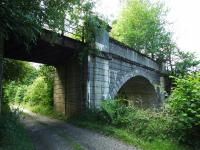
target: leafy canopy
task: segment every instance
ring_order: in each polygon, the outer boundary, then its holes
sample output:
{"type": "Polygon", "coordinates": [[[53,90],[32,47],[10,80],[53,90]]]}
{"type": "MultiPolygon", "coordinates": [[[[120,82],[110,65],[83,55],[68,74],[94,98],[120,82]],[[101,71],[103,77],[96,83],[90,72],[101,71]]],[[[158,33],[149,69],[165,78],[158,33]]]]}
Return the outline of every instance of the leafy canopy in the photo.
{"type": "Polygon", "coordinates": [[[67,15],[67,18],[72,21],[70,23],[76,22],[77,23],[80,19],[80,14],[91,9],[92,3],[86,1],[82,2],[79,0],[31,0],[33,1],[25,0],[1,0],[0,5],[0,38],[4,39],[8,39],[13,38],[22,41],[27,45],[32,42],[36,41],[37,37],[41,32],[43,27],[45,26],[52,30],[63,31],[64,27],[64,19],[67,15]]]}
{"type": "Polygon", "coordinates": [[[164,17],[165,17],[166,13],[162,4],[158,3],[151,3],[147,0],[128,0],[126,6],[123,10],[117,21],[114,23],[112,28],[111,35],[116,39],[124,43],[138,51],[142,52],[156,59],[158,59],[162,61],[166,59],[166,55],[175,46],[171,39],[171,33],[167,31],[166,32],[165,26],[167,23],[164,17]]]}
{"type": "Polygon", "coordinates": [[[178,51],[176,55],[178,58],[179,59],[174,61],[176,61],[174,68],[175,68],[174,73],[179,75],[183,75],[188,74],[192,72],[198,71],[199,69],[200,60],[198,60],[194,53],[179,51],[178,51]]]}
{"type": "Polygon", "coordinates": [[[3,65],[4,67],[3,77],[4,83],[8,83],[12,81],[14,81],[20,83],[27,84],[31,84],[34,79],[35,79],[37,75],[37,71],[31,64],[27,62],[14,60],[10,59],[4,59],[3,65]]]}
{"type": "Polygon", "coordinates": [[[176,78],[176,86],[168,100],[168,103],[172,112],[173,112],[175,117],[174,122],[177,127],[177,133],[179,128],[180,134],[184,137],[185,137],[184,141],[185,140],[191,144],[199,144],[199,140],[200,136],[198,133],[200,132],[200,72],[183,77],[185,78],[176,78]]]}
{"type": "Polygon", "coordinates": [[[183,78],[176,78],[176,87],[173,91],[173,92],[169,98],[169,104],[172,109],[178,116],[178,120],[179,120],[188,127],[196,126],[197,124],[199,127],[200,123],[200,71],[199,73],[193,74],[183,78]]]}

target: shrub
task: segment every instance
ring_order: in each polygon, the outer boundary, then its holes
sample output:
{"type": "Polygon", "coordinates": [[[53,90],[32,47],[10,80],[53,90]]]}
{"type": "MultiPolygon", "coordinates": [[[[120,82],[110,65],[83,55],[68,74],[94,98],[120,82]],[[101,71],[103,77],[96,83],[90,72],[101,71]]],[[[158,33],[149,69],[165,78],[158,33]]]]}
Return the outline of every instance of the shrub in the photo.
{"type": "Polygon", "coordinates": [[[15,99],[15,97],[17,90],[18,87],[16,82],[15,81],[11,81],[13,82],[6,83],[3,88],[3,101],[4,103],[13,102],[15,99]]]}
{"type": "Polygon", "coordinates": [[[134,111],[129,111],[133,108],[130,107],[126,107],[126,105],[122,103],[122,100],[106,100],[102,102],[101,107],[100,114],[100,118],[102,118],[102,120],[108,123],[118,126],[123,126],[123,127],[127,126],[133,121],[131,116],[132,116],[134,111]]]}
{"type": "Polygon", "coordinates": [[[24,97],[25,94],[27,90],[27,86],[26,85],[22,85],[18,87],[15,95],[15,101],[19,103],[23,101],[24,97]]]}
{"type": "Polygon", "coordinates": [[[177,130],[181,135],[182,140],[186,140],[187,142],[194,143],[194,139],[200,139],[200,134],[199,136],[200,130],[200,73],[196,73],[183,78],[176,79],[176,87],[169,98],[168,102],[170,107],[172,111],[175,115],[175,121],[177,130]]]}
{"type": "Polygon", "coordinates": [[[145,110],[131,106],[126,106],[125,103],[122,103],[121,100],[107,100],[102,103],[100,111],[100,116],[101,120],[111,125],[117,126],[118,127],[122,127],[134,132],[139,136],[144,137],[142,138],[152,139],[156,137],[158,137],[164,139],[167,137],[171,136],[175,129],[174,130],[173,121],[173,117],[169,115],[169,114],[165,109],[161,110],[152,110],[154,109],[149,110],[145,110]]]}
{"type": "Polygon", "coordinates": [[[24,99],[25,101],[30,103],[32,105],[37,105],[35,104],[40,105],[38,104],[46,105],[50,105],[52,102],[52,97],[51,97],[49,92],[48,89],[47,83],[45,82],[44,77],[40,76],[36,78],[30,86],[29,85],[25,94],[24,99]]]}
{"type": "Polygon", "coordinates": [[[164,139],[168,137],[172,138],[172,134],[174,133],[173,118],[166,110],[154,110],[150,109],[148,110],[136,109],[135,113],[131,127],[132,132],[133,131],[140,136],[151,140],[152,139],[156,138],[154,137],[160,137],[158,138],[164,139]]]}

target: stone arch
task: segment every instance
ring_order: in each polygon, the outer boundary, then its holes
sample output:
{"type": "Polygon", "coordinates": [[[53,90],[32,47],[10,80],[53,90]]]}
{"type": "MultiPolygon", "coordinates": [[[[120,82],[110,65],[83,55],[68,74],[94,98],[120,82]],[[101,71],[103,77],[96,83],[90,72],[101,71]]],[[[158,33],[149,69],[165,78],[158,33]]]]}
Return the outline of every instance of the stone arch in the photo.
{"type": "Polygon", "coordinates": [[[158,92],[155,86],[156,84],[156,83],[147,73],[138,71],[136,72],[132,72],[128,73],[121,77],[121,79],[116,82],[112,89],[112,91],[110,94],[110,96],[112,99],[116,97],[120,92],[123,93],[123,91],[126,95],[129,92],[129,100],[133,100],[133,103],[137,103],[138,101],[138,106],[141,106],[146,108],[149,107],[154,107],[159,105],[159,99],[158,92]],[[130,94],[130,90],[134,91],[130,94]],[[133,97],[130,98],[130,95],[131,96],[133,97]],[[127,92],[125,91],[126,89],[127,91],[127,92]],[[133,89],[130,89],[131,88],[133,89]]]}

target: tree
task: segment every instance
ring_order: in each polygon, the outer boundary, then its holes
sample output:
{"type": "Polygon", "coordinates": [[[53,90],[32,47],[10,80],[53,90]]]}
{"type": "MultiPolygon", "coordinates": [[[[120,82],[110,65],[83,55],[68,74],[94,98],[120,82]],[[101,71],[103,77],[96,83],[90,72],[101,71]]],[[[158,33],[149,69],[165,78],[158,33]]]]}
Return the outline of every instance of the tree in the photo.
{"type": "Polygon", "coordinates": [[[111,33],[111,36],[124,43],[136,50],[144,53],[159,61],[166,61],[166,57],[175,46],[175,45],[171,39],[172,33],[168,31],[166,31],[165,26],[167,23],[164,17],[165,17],[166,13],[162,4],[158,3],[151,3],[147,0],[128,0],[126,6],[123,10],[119,18],[113,25],[111,33]]]}
{"type": "Polygon", "coordinates": [[[27,45],[32,42],[36,41],[37,37],[41,32],[44,26],[44,25],[53,30],[60,31],[58,30],[64,31],[64,17],[67,16],[71,23],[75,22],[77,23],[80,19],[80,13],[85,11],[89,11],[93,5],[89,2],[85,1],[86,2],[81,2],[81,0],[39,0],[28,1],[26,0],[1,0],[0,5],[0,39],[7,39],[11,38],[18,39],[23,42],[27,45]]]}
{"type": "Polygon", "coordinates": [[[31,84],[34,79],[35,79],[37,75],[37,71],[30,63],[26,62],[20,61],[9,59],[4,59],[3,66],[4,69],[3,76],[4,83],[8,83],[12,81],[19,82],[17,83],[24,84],[31,84]]]}
{"type": "Polygon", "coordinates": [[[183,76],[189,74],[193,72],[197,72],[199,69],[200,60],[197,60],[197,58],[194,53],[189,52],[177,51],[176,55],[174,56],[177,57],[174,61],[175,61],[173,73],[177,76],[177,75],[181,75],[183,76]]]}
{"type": "Polygon", "coordinates": [[[44,77],[44,80],[47,85],[47,92],[50,98],[52,103],[50,104],[53,105],[53,84],[55,73],[55,68],[51,66],[46,65],[42,65],[41,67],[40,65],[39,73],[38,73],[40,77],[44,77]]]}
{"type": "Polygon", "coordinates": [[[166,30],[166,27],[168,24],[165,18],[167,12],[164,8],[163,4],[159,3],[152,3],[147,0],[128,0],[126,6],[117,20],[113,24],[111,35],[116,39],[126,44],[136,50],[150,56],[159,63],[165,62],[170,75],[178,76],[187,74],[197,69],[197,67],[200,62],[196,59],[194,54],[187,52],[183,52],[179,50],[175,43],[172,39],[172,33],[166,30]]]}
{"type": "Polygon", "coordinates": [[[26,92],[25,91],[24,97],[24,101],[28,102],[32,105],[40,105],[38,104],[50,105],[52,102],[52,97],[51,97],[49,92],[48,91],[48,86],[43,76],[39,76],[34,80],[33,84],[29,85],[26,92]]]}
{"type": "Polygon", "coordinates": [[[169,107],[173,114],[174,112],[174,123],[176,127],[177,125],[177,132],[180,132],[182,140],[185,140],[191,144],[195,144],[199,143],[199,141],[200,135],[198,134],[200,131],[200,72],[196,72],[181,78],[175,78],[175,81],[176,87],[173,91],[168,100],[169,107]]]}
{"type": "Polygon", "coordinates": [[[3,90],[3,106],[5,106],[10,102],[15,100],[15,97],[17,97],[18,101],[22,100],[23,99],[19,99],[26,88],[30,83],[31,85],[33,81],[37,76],[38,74],[36,69],[29,63],[27,62],[19,61],[8,59],[4,59],[4,63],[3,64],[4,68],[3,77],[3,81],[4,85],[3,90]]]}
{"type": "MultiPolygon", "coordinates": [[[[9,40],[12,39],[17,40],[24,44],[28,48],[30,44],[35,43],[37,39],[41,33],[44,26],[45,26],[54,31],[63,31],[65,27],[64,19],[66,15],[70,21],[70,24],[74,23],[78,23],[80,20],[80,14],[83,14],[85,12],[90,11],[92,7],[92,3],[86,0],[61,0],[63,1],[57,0],[31,0],[33,1],[27,0],[1,0],[0,3],[0,91],[1,91],[2,84],[2,70],[3,56],[4,46],[5,40],[9,40]]],[[[1,92],[0,93],[0,108],[1,106],[1,92]]],[[[1,114],[1,108],[0,109],[1,114]]]]}

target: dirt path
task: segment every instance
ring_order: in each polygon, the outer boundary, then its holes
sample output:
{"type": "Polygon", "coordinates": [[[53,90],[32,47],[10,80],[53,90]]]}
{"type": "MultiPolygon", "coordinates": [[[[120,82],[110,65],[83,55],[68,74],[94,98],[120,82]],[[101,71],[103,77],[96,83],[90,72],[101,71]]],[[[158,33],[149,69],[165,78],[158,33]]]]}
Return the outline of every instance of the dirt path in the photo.
{"type": "Polygon", "coordinates": [[[132,146],[127,145],[117,140],[110,137],[107,137],[101,134],[97,133],[91,131],[86,129],[78,128],[74,126],[58,120],[52,119],[49,118],[44,116],[38,115],[35,114],[26,110],[22,110],[30,116],[26,116],[21,120],[24,124],[27,129],[36,148],[36,150],[138,150],[132,146]]]}

